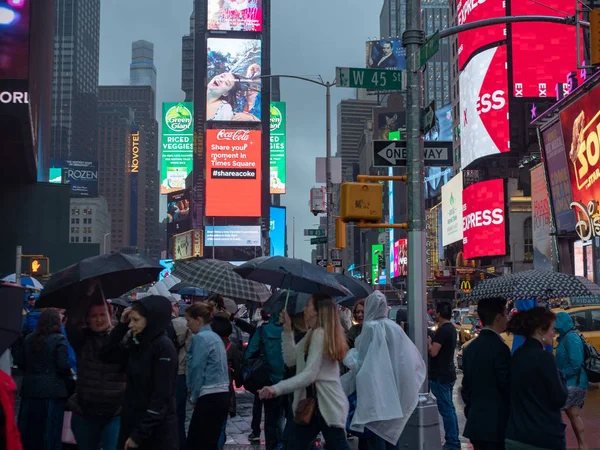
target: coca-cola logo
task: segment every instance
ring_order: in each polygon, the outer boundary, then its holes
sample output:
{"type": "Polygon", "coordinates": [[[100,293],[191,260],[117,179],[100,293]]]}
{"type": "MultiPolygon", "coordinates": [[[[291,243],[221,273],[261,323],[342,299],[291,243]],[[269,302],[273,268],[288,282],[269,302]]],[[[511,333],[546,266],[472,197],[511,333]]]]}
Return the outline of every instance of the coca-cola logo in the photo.
{"type": "Polygon", "coordinates": [[[220,141],[224,140],[233,141],[250,141],[250,130],[221,130],[216,134],[216,139],[220,141]]]}

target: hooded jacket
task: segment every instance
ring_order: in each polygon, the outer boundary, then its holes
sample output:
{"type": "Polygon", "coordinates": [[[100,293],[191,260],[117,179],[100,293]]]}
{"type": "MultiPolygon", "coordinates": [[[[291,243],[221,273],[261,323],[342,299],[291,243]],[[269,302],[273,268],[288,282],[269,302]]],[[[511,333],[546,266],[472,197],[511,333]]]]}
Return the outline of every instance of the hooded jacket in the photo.
{"type": "Polygon", "coordinates": [[[268,322],[262,324],[252,336],[249,343],[244,356],[245,360],[256,357],[262,353],[264,360],[268,367],[271,382],[275,384],[281,381],[284,377],[284,363],[282,349],[282,341],[283,327],[279,322],[279,318],[272,315],[268,322]]]}
{"type": "Polygon", "coordinates": [[[175,450],[179,447],[175,397],[178,363],[176,350],[171,340],[165,332],[171,320],[171,306],[169,300],[161,296],[148,296],[140,301],[147,324],[145,329],[135,338],[130,339],[128,345],[129,351],[123,354],[120,350],[120,343],[128,330],[128,325],[120,323],[111,332],[108,342],[102,350],[102,358],[117,362],[120,358],[125,358],[127,363],[127,384],[122,408],[118,448],[124,448],[126,439],[131,438],[139,445],[139,450],[175,450]]]}
{"type": "Polygon", "coordinates": [[[571,316],[567,313],[563,312],[558,312],[555,327],[559,334],[557,340],[558,344],[556,348],[556,360],[559,371],[566,377],[567,382],[567,386],[575,386],[583,389],[587,389],[589,384],[587,375],[585,371],[582,367],[584,360],[584,348],[583,343],[576,330],[571,316]]]}

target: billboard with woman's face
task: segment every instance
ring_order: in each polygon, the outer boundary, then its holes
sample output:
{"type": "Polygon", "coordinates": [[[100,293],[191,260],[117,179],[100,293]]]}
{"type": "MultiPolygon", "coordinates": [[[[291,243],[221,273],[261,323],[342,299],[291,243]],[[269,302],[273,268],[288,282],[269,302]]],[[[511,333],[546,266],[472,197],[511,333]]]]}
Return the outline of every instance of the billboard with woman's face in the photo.
{"type": "Polygon", "coordinates": [[[242,39],[208,38],[207,43],[207,121],[225,121],[256,122],[261,120],[261,41],[256,39],[242,39]]]}
{"type": "Polygon", "coordinates": [[[209,0],[207,9],[208,17],[207,25],[208,30],[262,32],[262,0],[209,0]]]}

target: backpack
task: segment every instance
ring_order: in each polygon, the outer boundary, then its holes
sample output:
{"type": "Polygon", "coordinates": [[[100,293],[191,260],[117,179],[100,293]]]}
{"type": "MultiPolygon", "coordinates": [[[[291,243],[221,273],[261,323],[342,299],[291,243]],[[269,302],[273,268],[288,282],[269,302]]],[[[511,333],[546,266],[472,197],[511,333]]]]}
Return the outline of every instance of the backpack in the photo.
{"type": "Polygon", "coordinates": [[[589,382],[596,383],[600,382],[600,353],[593,345],[586,341],[582,335],[579,335],[582,341],[584,349],[584,361],[582,366],[586,373],[588,377],[589,382]]]}
{"type": "Polygon", "coordinates": [[[259,390],[271,384],[268,366],[265,360],[262,342],[262,327],[259,327],[255,334],[258,333],[259,345],[258,355],[247,355],[250,357],[244,359],[242,363],[242,369],[241,374],[244,386],[246,390],[254,394],[259,390]]]}

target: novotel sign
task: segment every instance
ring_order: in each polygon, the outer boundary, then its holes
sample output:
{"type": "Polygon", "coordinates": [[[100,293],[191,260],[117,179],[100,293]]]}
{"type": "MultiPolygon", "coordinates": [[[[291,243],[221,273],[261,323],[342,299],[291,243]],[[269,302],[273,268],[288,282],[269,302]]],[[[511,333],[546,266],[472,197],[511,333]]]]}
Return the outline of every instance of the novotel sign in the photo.
{"type": "Polygon", "coordinates": [[[132,154],[131,169],[131,173],[139,173],[139,145],[140,135],[139,131],[132,134],[132,154]]]}

